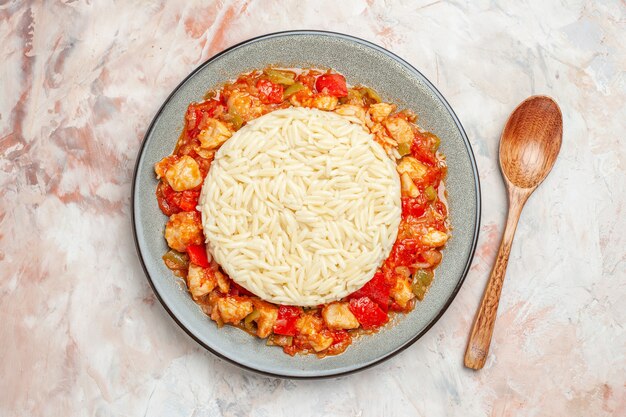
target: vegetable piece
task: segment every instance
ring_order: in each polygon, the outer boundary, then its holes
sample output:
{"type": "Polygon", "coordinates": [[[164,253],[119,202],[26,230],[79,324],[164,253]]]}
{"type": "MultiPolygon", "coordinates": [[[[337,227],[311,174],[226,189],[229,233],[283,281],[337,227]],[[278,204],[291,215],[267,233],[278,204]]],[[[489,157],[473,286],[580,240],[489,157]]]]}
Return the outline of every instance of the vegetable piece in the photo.
{"type": "Polygon", "coordinates": [[[283,93],[283,99],[287,99],[288,98],[294,94],[305,89],[304,85],[300,83],[294,83],[294,84],[288,87],[283,93]]]}
{"type": "Polygon", "coordinates": [[[264,104],[277,104],[283,102],[283,85],[275,84],[270,81],[266,79],[259,79],[256,84],[256,87],[259,92],[259,97],[264,104]]]}
{"type": "Polygon", "coordinates": [[[433,186],[430,185],[425,188],[424,192],[426,196],[430,201],[434,201],[437,197],[437,193],[433,186]]]}
{"type": "Polygon", "coordinates": [[[427,202],[425,197],[422,193],[419,196],[414,198],[408,197],[401,197],[402,207],[402,213],[403,217],[411,216],[416,217],[420,217],[425,213],[427,206],[427,202]]]}
{"type": "Polygon", "coordinates": [[[434,273],[430,270],[419,269],[414,275],[413,278],[412,290],[416,297],[421,301],[423,300],[425,295],[429,288],[432,283],[434,277],[434,273]]]}
{"type": "Polygon", "coordinates": [[[188,190],[181,193],[178,205],[182,211],[188,212],[195,211],[198,205],[198,201],[200,193],[200,191],[194,191],[188,190]]]}
{"type": "Polygon", "coordinates": [[[235,130],[239,130],[243,124],[243,119],[242,117],[237,110],[233,107],[231,109],[230,107],[228,114],[230,115],[232,123],[233,123],[233,127],[235,130]]]}
{"type": "Polygon", "coordinates": [[[189,256],[191,262],[195,264],[204,268],[209,268],[210,264],[207,257],[205,245],[199,244],[201,245],[191,245],[187,247],[187,252],[189,256]]]}
{"type": "Polygon", "coordinates": [[[345,78],[341,74],[331,73],[326,73],[317,78],[315,86],[318,92],[325,92],[336,97],[344,97],[348,95],[348,92],[345,78]]]}
{"type": "Polygon", "coordinates": [[[399,156],[403,156],[407,155],[411,153],[411,147],[410,143],[402,143],[398,144],[398,153],[401,155],[399,156]]]}
{"type": "Polygon", "coordinates": [[[176,201],[176,198],[179,194],[174,191],[165,180],[161,180],[157,187],[156,194],[159,207],[165,216],[170,216],[177,213],[181,211],[176,201]]]}
{"type": "Polygon", "coordinates": [[[388,316],[379,306],[368,297],[361,297],[361,298],[350,299],[350,309],[365,330],[369,330],[377,328],[384,324],[388,321],[388,316]]]}
{"type": "Polygon", "coordinates": [[[295,82],[295,73],[289,71],[279,70],[271,68],[264,69],[265,74],[271,82],[277,84],[281,84],[289,86],[293,85],[295,82]]]}
{"type": "Polygon", "coordinates": [[[374,277],[358,290],[348,296],[351,299],[358,299],[363,297],[367,297],[379,305],[381,309],[385,312],[387,311],[389,302],[391,286],[386,280],[383,273],[379,271],[374,276],[374,277]]]}
{"type": "Polygon", "coordinates": [[[187,254],[179,252],[175,250],[171,249],[165,254],[162,258],[167,267],[172,270],[184,270],[188,268],[189,264],[189,258],[187,254]]]}
{"type": "Polygon", "coordinates": [[[273,334],[269,336],[269,337],[266,344],[270,346],[280,346],[282,347],[291,346],[293,342],[293,336],[289,336],[274,334],[273,334]]]}
{"type": "Polygon", "coordinates": [[[298,319],[302,311],[300,308],[292,306],[286,306],[282,305],[279,307],[278,316],[273,329],[274,333],[284,335],[290,336],[294,336],[297,332],[296,325],[298,319]]]}
{"type": "Polygon", "coordinates": [[[358,87],[360,91],[361,90],[362,95],[368,98],[371,102],[376,103],[381,103],[382,100],[379,94],[374,90],[370,88],[365,86],[358,87]]]}
{"type": "Polygon", "coordinates": [[[257,319],[261,316],[261,312],[259,310],[255,309],[254,308],[253,312],[248,315],[244,320],[244,324],[245,328],[251,331],[255,331],[255,323],[257,319]]]}

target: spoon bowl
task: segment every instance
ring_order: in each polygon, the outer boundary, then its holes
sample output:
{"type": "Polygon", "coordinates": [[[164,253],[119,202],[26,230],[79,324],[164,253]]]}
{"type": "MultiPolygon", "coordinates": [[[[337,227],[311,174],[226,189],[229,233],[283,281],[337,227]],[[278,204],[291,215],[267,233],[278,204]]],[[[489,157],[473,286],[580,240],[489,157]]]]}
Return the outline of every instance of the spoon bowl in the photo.
{"type": "Polygon", "coordinates": [[[560,150],[562,139],[562,115],[559,107],[554,100],[546,96],[532,96],[522,102],[512,113],[502,133],[499,152],[500,156],[500,166],[505,179],[513,185],[523,189],[534,189],[543,181],[552,168],[560,150]]]}
{"type": "Polygon", "coordinates": [[[562,116],[558,104],[548,96],[532,96],[521,103],[511,114],[502,133],[499,152],[500,167],[508,190],[509,209],[505,229],[496,260],[493,268],[480,306],[476,315],[465,355],[465,366],[477,370],[482,368],[485,364],[494,327],[500,297],[514,235],[522,210],[527,199],[548,174],[554,165],[562,143],[562,116]]]}

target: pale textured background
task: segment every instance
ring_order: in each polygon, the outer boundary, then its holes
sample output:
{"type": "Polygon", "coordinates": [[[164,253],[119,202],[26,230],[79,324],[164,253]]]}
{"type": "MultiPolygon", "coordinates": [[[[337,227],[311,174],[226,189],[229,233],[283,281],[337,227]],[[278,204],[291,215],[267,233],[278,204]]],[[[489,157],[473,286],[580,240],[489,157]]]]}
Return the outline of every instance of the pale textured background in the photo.
{"type": "Polygon", "coordinates": [[[134,1],[0,2],[0,334],[0,416],[140,415],[161,416],[519,416],[626,416],[626,185],[626,73],[626,4],[622,1],[345,1],[264,1],[134,1]],[[371,370],[332,381],[291,381],[268,378],[245,372],[210,355],[183,333],[155,300],[141,269],[132,243],[129,204],[132,170],[141,139],[153,115],[174,86],[196,66],[220,50],[248,38],[273,31],[304,28],[342,31],[373,41],[404,57],[432,80],[456,110],[474,146],[483,186],[482,234],[473,267],[463,288],[447,313],[425,337],[402,354],[371,370]],[[491,355],[485,369],[478,373],[463,369],[462,358],[470,324],[494,258],[506,211],[504,188],[496,162],[499,134],[509,112],[527,95],[550,94],[561,104],[565,123],[562,153],[550,177],[530,200],[524,212],[513,248],[491,355]]]}

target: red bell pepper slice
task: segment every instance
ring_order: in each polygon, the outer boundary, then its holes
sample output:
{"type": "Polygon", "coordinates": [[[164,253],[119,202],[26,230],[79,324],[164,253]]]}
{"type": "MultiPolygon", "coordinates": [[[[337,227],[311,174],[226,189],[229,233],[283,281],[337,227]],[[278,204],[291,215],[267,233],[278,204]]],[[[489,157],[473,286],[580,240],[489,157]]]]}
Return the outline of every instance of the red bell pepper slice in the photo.
{"type": "Polygon", "coordinates": [[[325,92],[333,96],[340,97],[345,97],[348,93],[346,81],[344,77],[340,74],[336,74],[326,73],[317,78],[315,86],[318,92],[325,92]]]}
{"type": "Polygon", "coordinates": [[[351,311],[355,316],[363,329],[368,330],[374,329],[380,327],[388,321],[388,316],[379,306],[368,297],[363,297],[356,299],[351,299],[349,303],[349,307],[351,311]]]}
{"type": "Polygon", "coordinates": [[[348,296],[351,299],[357,299],[363,297],[367,297],[379,305],[380,308],[385,312],[387,311],[390,299],[390,294],[391,286],[385,278],[383,273],[379,271],[374,276],[374,277],[358,290],[348,296]]]}
{"type": "Polygon", "coordinates": [[[299,318],[302,311],[300,308],[292,306],[287,306],[281,305],[279,308],[278,314],[273,330],[274,333],[282,335],[292,336],[296,335],[297,331],[296,326],[297,319],[299,318]]]}
{"type": "Polygon", "coordinates": [[[277,104],[283,102],[283,85],[275,84],[268,80],[264,79],[259,79],[256,84],[256,87],[259,92],[259,96],[262,102],[266,104],[277,104]]]}
{"type": "Polygon", "coordinates": [[[191,262],[203,268],[209,268],[210,264],[207,257],[205,245],[191,245],[187,247],[187,253],[191,262]]]}

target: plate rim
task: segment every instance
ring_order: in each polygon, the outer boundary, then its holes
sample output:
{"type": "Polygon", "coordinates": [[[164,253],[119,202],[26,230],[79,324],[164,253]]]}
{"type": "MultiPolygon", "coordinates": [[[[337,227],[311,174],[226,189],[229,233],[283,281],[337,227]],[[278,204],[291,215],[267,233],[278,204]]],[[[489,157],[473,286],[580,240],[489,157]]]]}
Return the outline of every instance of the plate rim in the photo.
{"type": "Polygon", "coordinates": [[[168,314],[181,329],[201,346],[219,358],[228,362],[244,370],[267,376],[286,379],[306,380],[335,378],[359,372],[377,365],[395,356],[411,346],[428,332],[443,316],[456,297],[468,274],[475,255],[481,224],[482,198],[480,179],[473,149],[465,131],[455,112],[445,98],[426,76],[405,60],[389,50],[371,42],[358,37],[338,32],[318,30],[287,30],[260,35],[243,41],[231,46],[212,56],[200,64],[179,83],[166,98],[153,117],[145,133],[138,151],[132,178],[131,196],[131,220],[134,244],[141,266],[152,291],[168,314]],[[166,304],[157,290],[149,273],[140,248],[135,215],[136,205],[137,177],[147,141],[153,130],[157,120],[172,98],[187,81],[212,62],[222,56],[240,47],[262,40],[292,35],[315,35],[339,38],[357,43],[387,55],[402,65],[425,84],[440,101],[451,116],[462,137],[470,161],[476,193],[475,226],[470,250],[460,278],[444,305],[431,321],[420,331],[409,340],[399,347],[383,355],[373,362],[358,366],[350,370],[318,375],[289,375],[261,370],[236,361],[218,352],[202,341],[185,326],[181,322],[166,304]]]}

